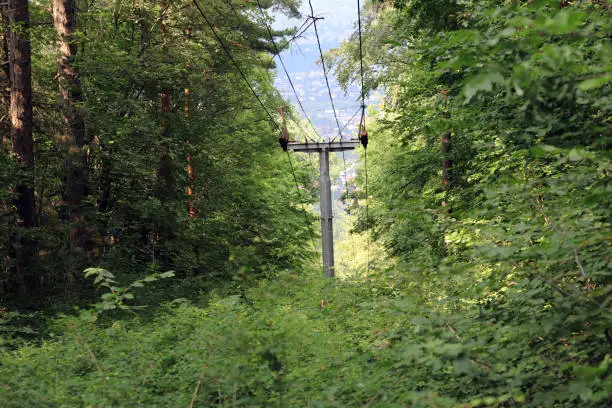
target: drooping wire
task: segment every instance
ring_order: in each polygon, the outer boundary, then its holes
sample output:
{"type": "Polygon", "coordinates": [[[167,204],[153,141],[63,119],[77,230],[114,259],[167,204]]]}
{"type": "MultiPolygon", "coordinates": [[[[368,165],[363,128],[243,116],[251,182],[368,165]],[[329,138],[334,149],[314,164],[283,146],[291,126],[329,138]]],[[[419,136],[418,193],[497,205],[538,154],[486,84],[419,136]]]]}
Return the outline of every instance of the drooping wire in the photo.
{"type": "MultiPolygon", "coordinates": [[[[295,124],[299,130],[304,136],[306,142],[309,142],[308,132],[303,129],[300,123],[294,116],[292,110],[289,110],[288,112],[291,119],[295,124]]],[[[269,71],[274,60],[274,54],[270,62],[266,67],[264,61],[260,58],[258,58],[261,64],[263,69],[271,83],[273,83],[273,79],[269,71]]],[[[296,31],[295,35],[288,41],[288,45],[289,44],[302,33],[307,29],[308,29],[311,24],[308,24],[305,29],[304,27],[310,19],[309,17],[296,31]]],[[[227,2],[235,17],[239,20],[241,19],[241,16],[233,5],[231,1],[227,2]]],[[[316,171],[311,156],[312,155],[308,155],[308,159],[310,167],[314,171],[316,171]]],[[[274,88],[276,95],[282,100],[283,98],[278,89],[274,88]]],[[[274,45],[275,49],[279,55],[278,50],[275,43],[274,45]]],[[[266,22],[266,27],[270,34],[270,30],[266,22]]],[[[258,5],[261,12],[261,6],[258,0],[258,5]]],[[[290,79],[286,69],[285,71],[289,79],[290,79]]],[[[308,117],[305,112],[302,107],[304,114],[308,117]]],[[[299,99],[296,92],[296,96],[299,102],[299,99]]],[[[316,128],[313,127],[316,133],[316,128]]],[[[271,33],[270,35],[272,40],[271,33]]],[[[264,21],[265,23],[265,16],[264,21]]],[[[295,93],[295,87],[294,90],[295,93]]]]}
{"type": "MultiPolygon", "coordinates": [[[[360,0],[357,0],[358,12],[358,27],[359,49],[360,68],[361,86],[361,111],[362,111],[360,123],[359,134],[363,131],[366,132],[365,111],[366,106],[365,101],[364,72],[363,65],[363,42],[362,35],[361,12],[361,7],[360,0]]],[[[364,145],[364,158],[365,180],[366,219],[367,252],[367,257],[366,276],[368,276],[370,269],[370,234],[369,229],[370,229],[369,206],[368,183],[367,151],[367,149],[364,145]]]]}
{"type": "Polygon", "coordinates": [[[366,273],[366,277],[369,273],[370,269],[370,234],[369,230],[370,226],[369,209],[368,182],[368,178],[367,155],[367,149],[364,149],[364,158],[365,180],[365,189],[366,211],[366,225],[367,247],[367,256],[366,273]]]}
{"type": "Polygon", "coordinates": [[[361,105],[358,109],[346,123],[342,128],[341,131],[344,131],[351,123],[360,112],[362,112],[362,110],[361,105]]]}
{"type": "MultiPolygon", "coordinates": [[[[306,142],[308,143],[308,134],[302,127],[299,121],[295,119],[291,110],[288,111],[289,115],[291,119],[295,124],[304,136],[306,142]]],[[[264,61],[260,57],[258,59],[267,76],[271,83],[273,83],[273,79],[269,71],[272,64],[265,65],[264,61]]],[[[242,18],[230,0],[227,3],[235,17],[239,20],[242,18]]],[[[278,89],[274,88],[274,91],[278,98],[282,100],[283,98],[278,89]]],[[[308,18],[296,32],[296,35],[289,41],[292,41],[296,36],[300,29],[304,27],[308,21],[308,18]]],[[[308,155],[309,163],[314,172],[314,166],[310,155],[308,155]]],[[[274,55],[271,60],[274,61],[274,55]]]]}
{"type": "MultiPolygon", "coordinates": [[[[318,252],[314,237],[314,233],[311,226],[310,222],[308,220],[307,212],[305,208],[304,201],[302,198],[299,188],[298,180],[296,175],[291,157],[288,151],[286,151],[287,156],[293,177],[295,185],[299,200],[302,205],[302,211],[306,224],[308,227],[312,245],[315,253],[318,252]]],[[[321,268],[324,272],[324,267],[321,259],[321,268]]]]}
{"type": "MultiPolygon", "coordinates": [[[[339,130],[341,129],[334,103],[331,88],[330,86],[325,63],[323,53],[319,36],[316,21],[317,19],[314,14],[314,11],[311,0],[309,0],[309,3],[311,11],[311,18],[313,19],[313,23],[319,51],[324,75],[333,112],[337,126],[338,132],[339,137],[340,135],[340,142],[342,139],[342,135],[339,130]]],[[[335,138],[335,136],[332,140],[332,143],[335,138]]]]}
{"type": "Polygon", "coordinates": [[[359,50],[360,69],[361,89],[361,116],[359,132],[361,135],[361,132],[366,130],[365,123],[365,107],[366,109],[365,100],[364,73],[363,64],[363,45],[362,34],[361,15],[361,11],[360,0],[357,0],[358,12],[358,28],[359,50]]]}
{"type": "Polygon", "coordinates": [[[317,136],[320,140],[321,137],[319,133],[311,120],[304,107],[289,73],[283,60],[279,50],[273,36],[271,29],[266,20],[266,16],[261,5],[259,0],[256,0],[261,15],[270,39],[280,62],[298,103],[299,107],[317,136]]]}
{"type": "MultiPolygon", "coordinates": [[[[294,116],[292,110],[289,110],[288,113],[291,119],[295,124],[300,132],[304,135],[304,138],[307,144],[309,141],[308,132],[305,131],[298,120],[294,116]]],[[[260,58],[258,58],[261,64],[263,69],[271,83],[273,83],[273,79],[269,71],[274,60],[274,54],[270,62],[266,67],[266,63],[260,58]]],[[[302,33],[299,31],[307,24],[310,19],[309,18],[296,30],[296,34],[288,41],[288,45],[289,44],[302,33]]],[[[230,0],[227,3],[231,9],[235,17],[240,20],[241,17],[230,0]]],[[[312,171],[316,171],[312,159],[310,155],[308,155],[308,159],[310,167],[312,171]]],[[[278,89],[274,88],[276,95],[282,100],[283,98],[278,89]]],[[[309,25],[301,32],[304,32],[310,25],[309,25]]],[[[261,11],[261,6],[258,1],[258,3],[261,11]]],[[[278,51],[275,43],[275,49],[278,51]]],[[[266,24],[266,28],[268,28],[267,23],[266,24]]],[[[297,99],[297,93],[296,96],[297,99]]]]}
{"type": "Polygon", "coordinates": [[[344,181],[346,190],[347,206],[347,211],[349,218],[351,217],[350,198],[350,193],[347,176],[346,158],[345,157],[344,151],[342,151],[342,155],[344,171],[344,181]]]}
{"type": "MultiPolygon", "coordinates": [[[[313,25],[314,21],[310,16],[308,16],[304,23],[296,30],[296,34],[293,35],[287,42],[288,46],[289,45],[303,34],[313,25]]],[[[271,66],[274,61],[274,57],[273,55],[270,61],[267,66],[267,69],[270,69],[271,66]]]]}
{"type": "Polygon", "coordinates": [[[364,80],[363,57],[363,45],[362,34],[361,15],[361,11],[360,0],[357,0],[358,10],[358,27],[359,49],[360,66],[361,86],[361,95],[363,115],[365,115],[365,95],[364,80]]]}
{"type": "Polygon", "coordinates": [[[218,42],[221,46],[225,53],[232,63],[236,68],[244,81],[248,86],[251,91],[263,109],[279,132],[282,131],[280,127],[274,118],[266,107],[242,70],[233,57],[229,50],[224,43],[215,30],[213,26],[202,10],[200,6],[196,0],[191,0],[196,7],[200,14],[203,18],[218,42]]]}
{"type": "MultiPolygon", "coordinates": [[[[341,129],[341,132],[345,130],[351,123],[360,112],[362,112],[362,108],[360,107],[352,116],[341,129]]],[[[346,164],[344,155],[344,151],[343,153],[343,157],[344,165],[345,175],[346,177],[346,164]]],[[[345,183],[347,186],[347,199],[349,199],[349,196],[348,185],[345,177],[345,183]]],[[[349,217],[350,215],[350,208],[349,206],[348,211],[349,217]]],[[[362,115],[362,119],[363,121],[363,117],[362,115]]]]}
{"type": "MultiPolygon", "coordinates": [[[[292,112],[289,111],[290,116],[293,121],[304,136],[306,142],[308,143],[309,138],[308,133],[304,130],[299,122],[293,116],[292,112]]],[[[271,83],[274,82],[272,77],[269,71],[272,64],[271,63],[266,66],[264,61],[258,57],[258,59],[267,76],[271,83]]],[[[228,1],[227,4],[230,8],[235,17],[239,20],[241,19],[241,16],[233,5],[231,1],[228,1]]],[[[282,100],[283,98],[278,89],[274,88],[274,93],[282,100]]],[[[307,21],[301,26],[303,27],[307,21]]],[[[272,63],[274,59],[274,55],[272,61],[272,63]]],[[[311,166],[312,168],[312,161],[311,166]]]]}
{"type": "MultiPolygon", "coordinates": [[[[227,48],[204,13],[197,1],[198,0],[191,0],[211,30],[213,34],[230,60],[239,72],[253,94],[272,122],[279,132],[282,132],[281,128],[272,116],[248,80],[248,79],[227,48]]],[[[293,176],[298,197],[302,204],[305,221],[309,231],[312,244],[316,253],[317,249],[315,242],[313,230],[306,214],[305,208],[302,200],[297,179],[291,159],[287,151],[287,156],[289,160],[290,168],[293,176]]]]}
{"type": "Polygon", "coordinates": [[[295,34],[288,40],[288,44],[289,44],[301,36],[313,23],[313,22],[309,15],[298,29],[297,29],[295,34]]]}
{"type": "MultiPolygon", "coordinates": [[[[289,81],[301,109],[318,138],[322,139],[316,128],[304,108],[286,67],[275,42],[269,26],[266,21],[266,17],[259,0],[257,0],[257,5],[262,16],[265,25],[276,52],[280,60],[286,75],[289,81]]],[[[308,17],[296,31],[292,38],[288,40],[288,44],[290,44],[310,28],[314,21],[311,17],[308,17]]],[[[308,134],[302,127],[299,121],[293,116],[291,109],[288,113],[293,121],[304,136],[307,143],[308,143],[308,134]]],[[[269,70],[274,60],[275,56],[273,55],[268,65],[263,68],[272,82],[272,79],[269,73],[269,70]]],[[[234,14],[238,18],[240,17],[230,1],[228,3],[234,14]]],[[[311,168],[315,171],[311,155],[308,155],[308,160],[311,168]]],[[[277,94],[282,98],[277,90],[277,94]]]]}
{"type": "MultiPolygon", "coordinates": [[[[321,44],[318,32],[314,10],[311,0],[309,0],[309,4],[313,21],[317,43],[321,60],[322,67],[331,104],[332,108],[338,131],[338,135],[340,138],[340,142],[342,142],[342,133],[333,98],[326,67],[321,44]]],[[[350,209],[350,197],[347,173],[345,152],[342,150],[342,155],[344,171],[344,180],[346,191],[348,205],[347,206],[347,212],[350,219],[351,214],[350,209]]],[[[335,140],[336,136],[334,136],[331,141],[332,142],[335,140]]]]}

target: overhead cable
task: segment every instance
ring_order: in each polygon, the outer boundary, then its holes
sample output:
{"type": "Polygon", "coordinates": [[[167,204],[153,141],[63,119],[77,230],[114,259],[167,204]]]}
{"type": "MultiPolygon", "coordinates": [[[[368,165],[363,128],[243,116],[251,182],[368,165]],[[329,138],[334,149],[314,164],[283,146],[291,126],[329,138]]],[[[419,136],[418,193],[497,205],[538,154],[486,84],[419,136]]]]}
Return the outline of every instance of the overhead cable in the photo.
{"type": "MultiPolygon", "coordinates": [[[[322,67],[327,87],[330,100],[338,131],[338,135],[340,136],[340,141],[342,141],[342,135],[340,131],[341,127],[338,118],[333,99],[331,88],[329,82],[328,76],[322,49],[317,27],[316,21],[317,19],[314,14],[314,11],[311,0],[309,0],[309,4],[311,11],[311,19],[312,17],[320,56],[321,58],[322,67]]],[[[335,140],[335,136],[331,141],[335,140]]]]}
{"type": "Polygon", "coordinates": [[[365,115],[365,95],[364,80],[363,57],[363,43],[362,36],[361,15],[361,11],[360,0],[357,0],[358,10],[358,27],[359,49],[360,66],[361,86],[361,91],[362,111],[362,115],[366,116],[365,115]]]}
{"type": "MultiPolygon", "coordinates": [[[[297,29],[295,34],[287,41],[288,46],[303,34],[313,25],[314,21],[309,15],[300,28],[297,29]],[[307,25],[305,24],[308,23],[307,25]]],[[[270,69],[271,66],[274,61],[274,55],[267,66],[267,69],[270,69]]]]}
{"type": "Polygon", "coordinates": [[[281,132],[281,128],[276,121],[264,104],[244,73],[222,40],[217,33],[214,27],[204,13],[196,0],[191,0],[194,4],[217,40],[228,57],[240,74],[242,78],[247,85],[263,109],[279,132],[281,132]]]}
{"type": "MultiPolygon", "coordinates": [[[[297,193],[298,193],[298,198],[301,203],[305,221],[308,228],[311,240],[312,245],[315,252],[317,252],[317,248],[314,237],[314,233],[312,229],[311,224],[308,220],[307,212],[305,208],[304,200],[302,199],[297,178],[291,158],[291,157],[288,151],[286,151],[287,156],[293,177],[297,193]]],[[[321,264],[322,269],[324,269],[322,262],[321,264]]]]}
{"type": "MultiPolygon", "coordinates": [[[[357,0],[358,12],[358,27],[359,49],[360,68],[361,86],[361,107],[362,113],[360,122],[359,135],[361,137],[362,132],[366,132],[365,113],[365,93],[364,80],[363,57],[363,44],[362,35],[361,12],[360,0],[357,0]]],[[[369,229],[370,225],[369,210],[368,182],[367,153],[367,132],[366,134],[366,142],[364,145],[364,158],[365,180],[366,219],[367,250],[367,256],[366,277],[369,273],[370,269],[370,238],[369,229]]]]}
{"type": "MultiPolygon", "coordinates": [[[[247,84],[254,95],[268,116],[277,129],[282,132],[281,128],[272,116],[253,88],[248,79],[227,48],[204,13],[196,0],[192,0],[201,15],[226,54],[230,60],[234,65],[241,75],[243,79],[247,84]]],[[[302,201],[303,212],[305,220],[310,236],[313,247],[316,253],[317,248],[314,239],[314,234],[310,223],[308,220],[302,199],[293,164],[287,151],[287,158],[288,156],[290,166],[299,200],[302,201]]]]}
{"type": "Polygon", "coordinates": [[[287,78],[295,96],[298,104],[302,112],[305,116],[310,125],[319,139],[321,137],[306,111],[299,96],[295,86],[287,69],[273,36],[271,29],[266,20],[266,16],[261,5],[259,0],[256,0],[259,10],[261,14],[270,39],[284,71],[287,78]]]}
{"type": "MultiPolygon", "coordinates": [[[[317,43],[321,60],[322,67],[331,104],[338,131],[338,136],[340,136],[340,142],[342,142],[342,133],[333,98],[328,76],[320,40],[317,27],[315,15],[311,0],[309,0],[309,4],[311,11],[311,17],[313,21],[317,43]]],[[[344,149],[342,155],[344,171],[344,182],[346,190],[347,200],[347,211],[349,218],[351,217],[350,204],[350,198],[348,181],[347,174],[346,159],[344,149]]],[[[336,135],[331,140],[332,143],[335,139],[336,135]]]]}
{"type": "MultiPolygon", "coordinates": [[[[309,138],[308,133],[304,130],[299,122],[294,118],[293,113],[289,110],[289,114],[292,120],[303,134],[306,142],[308,143],[309,138]]],[[[265,62],[261,58],[257,58],[269,79],[272,84],[274,81],[269,71],[271,64],[265,65],[265,62]]],[[[227,3],[231,9],[234,16],[238,19],[242,18],[234,6],[232,4],[230,0],[227,3]]],[[[282,100],[283,98],[278,89],[274,88],[274,93],[282,100]]],[[[274,61],[274,55],[271,60],[274,61]]],[[[301,25],[303,27],[305,23],[301,25]]]]}

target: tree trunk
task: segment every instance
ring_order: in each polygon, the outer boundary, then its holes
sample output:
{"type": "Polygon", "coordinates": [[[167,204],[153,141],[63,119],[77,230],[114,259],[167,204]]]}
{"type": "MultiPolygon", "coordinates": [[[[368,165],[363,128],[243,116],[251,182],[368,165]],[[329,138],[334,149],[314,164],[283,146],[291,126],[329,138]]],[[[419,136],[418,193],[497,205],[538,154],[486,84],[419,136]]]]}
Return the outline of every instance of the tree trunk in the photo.
{"type": "Polygon", "coordinates": [[[170,154],[170,149],[167,140],[169,133],[168,125],[166,117],[170,111],[171,103],[171,94],[170,90],[163,90],[161,96],[162,112],[164,116],[162,123],[162,136],[164,140],[162,142],[162,155],[160,164],[158,170],[158,182],[157,195],[162,202],[167,202],[175,198],[175,186],[174,177],[172,171],[172,162],[170,154]]]}
{"type": "Polygon", "coordinates": [[[76,0],[53,0],[53,9],[54,24],[58,39],[58,49],[59,53],[58,66],[59,87],[62,105],[62,113],[64,121],[64,135],[62,139],[66,146],[65,178],[63,193],[67,209],[67,218],[69,222],[78,223],[71,230],[70,237],[73,250],[80,252],[89,248],[89,234],[85,227],[81,209],[82,199],[88,195],[89,179],[89,173],[86,148],[88,144],[83,117],[79,111],[76,104],[80,103],[83,99],[81,86],[77,70],[74,66],[74,62],[78,49],[78,44],[74,37],[76,10],[76,0]]]}
{"type": "MultiPolygon", "coordinates": [[[[188,212],[189,218],[194,219],[196,218],[196,212],[194,200],[194,192],[195,174],[195,170],[193,164],[191,151],[189,150],[187,153],[187,184],[188,206],[188,212]]],[[[190,101],[190,92],[188,88],[185,88],[185,118],[187,121],[189,117],[190,101]]],[[[191,150],[191,145],[190,141],[187,141],[187,148],[191,150]]]]}
{"type": "Polygon", "coordinates": [[[10,103],[10,70],[8,60],[9,62],[9,24],[8,15],[5,9],[3,7],[0,11],[0,18],[2,25],[0,44],[1,48],[0,53],[0,97],[1,106],[0,115],[0,129],[2,140],[1,148],[5,151],[9,151],[11,142],[10,125],[10,120],[8,115],[10,103]]]}
{"type": "MultiPolygon", "coordinates": [[[[195,170],[193,165],[190,140],[187,140],[186,144],[188,149],[187,156],[187,184],[188,206],[188,215],[190,219],[196,219],[196,212],[194,198],[195,170]]],[[[185,120],[188,121],[190,116],[190,88],[184,88],[185,104],[185,120]]],[[[185,30],[185,42],[189,41],[191,38],[191,28],[187,27],[185,30]]],[[[188,70],[190,68],[188,63],[187,68],[188,70]]]]}
{"type": "MultiPolygon", "coordinates": [[[[161,202],[168,202],[175,198],[175,182],[172,170],[172,162],[168,140],[169,135],[168,120],[168,115],[171,109],[172,90],[164,87],[160,95],[163,119],[162,122],[162,155],[160,164],[158,168],[158,189],[157,194],[161,202]]],[[[168,63],[169,58],[166,41],[169,31],[165,21],[166,13],[169,7],[169,3],[163,2],[160,14],[160,25],[162,32],[162,38],[164,39],[162,59],[163,63],[168,63]]]]}
{"type": "MultiPolygon", "coordinates": [[[[35,202],[33,173],[34,163],[32,125],[31,58],[31,52],[29,36],[29,13],[27,0],[10,0],[8,9],[9,31],[10,29],[8,45],[10,78],[10,102],[9,111],[11,131],[12,150],[23,172],[15,189],[16,197],[14,204],[17,210],[16,227],[29,228],[35,227],[35,202]]],[[[14,272],[14,281],[18,286],[17,291],[22,294],[31,294],[38,286],[36,276],[31,266],[35,251],[35,242],[23,232],[18,232],[13,238],[14,272]]]]}

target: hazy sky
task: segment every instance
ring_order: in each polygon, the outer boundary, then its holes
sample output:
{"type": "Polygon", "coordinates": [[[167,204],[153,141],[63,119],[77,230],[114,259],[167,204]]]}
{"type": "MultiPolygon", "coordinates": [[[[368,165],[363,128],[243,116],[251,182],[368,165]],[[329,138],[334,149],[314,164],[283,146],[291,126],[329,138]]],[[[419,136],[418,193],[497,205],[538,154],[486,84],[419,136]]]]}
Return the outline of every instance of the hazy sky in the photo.
{"type": "MultiPolygon", "coordinates": [[[[332,46],[337,46],[340,42],[351,34],[357,21],[357,0],[311,0],[316,17],[324,17],[324,20],[319,20],[317,24],[322,43],[332,46]]],[[[278,14],[275,28],[300,25],[303,20],[290,19],[278,14]]],[[[301,10],[304,18],[311,14],[310,8],[307,0],[303,0],[301,10]]],[[[307,43],[316,44],[316,40],[314,34],[308,38],[307,43]]]]}
{"type": "MultiPolygon", "coordinates": [[[[337,135],[337,127],[333,114],[321,65],[316,63],[320,58],[313,26],[311,26],[305,34],[291,49],[281,54],[307,112],[316,125],[320,134],[326,138],[337,135]]],[[[315,16],[325,18],[316,22],[324,53],[331,48],[338,47],[343,40],[348,38],[355,29],[357,22],[357,0],[312,0],[315,16]]],[[[346,96],[338,86],[334,76],[330,72],[329,79],[335,104],[341,127],[345,125],[358,109],[360,104],[358,100],[359,92],[356,88],[350,89],[346,96]]],[[[305,0],[301,8],[303,16],[302,20],[290,19],[277,13],[274,28],[299,27],[310,13],[309,0],[305,0]]],[[[295,105],[296,101],[285,74],[277,60],[277,77],[276,84],[285,97],[289,97],[295,105]]],[[[357,122],[360,118],[355,118],[344,132],[345,139],[355,136],[357,122]]]]}

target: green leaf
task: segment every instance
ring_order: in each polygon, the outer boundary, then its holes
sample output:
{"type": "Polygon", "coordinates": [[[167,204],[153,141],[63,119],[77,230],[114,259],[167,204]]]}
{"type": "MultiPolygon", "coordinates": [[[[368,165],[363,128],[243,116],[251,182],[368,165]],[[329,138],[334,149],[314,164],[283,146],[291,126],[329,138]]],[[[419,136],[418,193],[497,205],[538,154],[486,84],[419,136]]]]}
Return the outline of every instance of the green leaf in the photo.
{"type": "Polygon", "coordinates": [[[157,276],[161,279],[163,279],[173,277],[175,276],[175,272],[173,271],[166,271],[168,272],[161,273],[157,276]]]}
{"type": "Polygon", "coordinates": [[[578,84],[578,88],[583,91],[588,91],[600,88],[601,87],[612,81],[612,73],[605,73],[605,74],[592,78],[583,81],[578,84]]]}
{"type": "Polygon", "coordinates": [[[483,91],[489,92],[493,90],[493,86],[497,84],[499,85],[505,83],[505,80],[503,76],[498,70],[493,69],[487,72],[479,74],[472,78],[464,87],[463,92],[468,102],[475,96],[478,92],[483,91]]]}
{"type": "Polygon", "coordinates": [[[552,34],[565,34],[576,30],[583,22],[586,16],[585,12],[565,9],[560,11],[552,17],[547,19],[543,27],[544,30],[552,34]]]}
{"type": "Polygon", "coordinates": [[[84,270],[86,279],[87,278],[93,276],[101,276],[107,278],[114,278],[114,275],[110,272],[105,269],[101,268],[95,268],[91,267],[93,268],[88,268],[84,270]]]}
{"type": "Polygon", "coordinates": [[[575,148],[571,150],[568,157],[570,161],[574,161],[572,162],[578,161],[584,159],[584,157],[578,153],[578,152],[575,148]]]}
{"type": "Polygon", "coordinates": [[[585,402],[589,401],[593,395],[593,391],[590,384],[585,381],[578,380],[570,384],[569,388],[571,393],[578,394],[581,400],[585,402]]]}
{"type": "Polygon", "coordinates": [[[456,374],[461,375],[459,374],[464,374],[469,373],[471,365],[471,361],[466,357],[459,359],[453,361],[453,366],[455,370],[456,374]]]}

